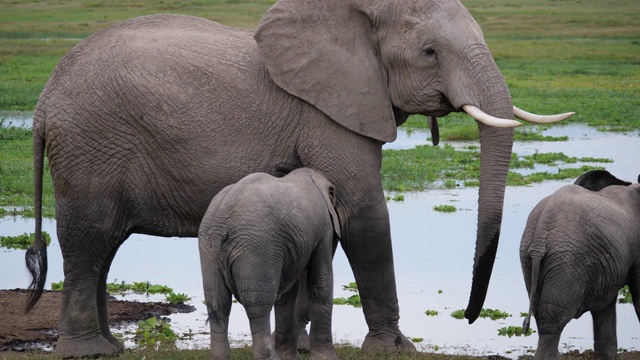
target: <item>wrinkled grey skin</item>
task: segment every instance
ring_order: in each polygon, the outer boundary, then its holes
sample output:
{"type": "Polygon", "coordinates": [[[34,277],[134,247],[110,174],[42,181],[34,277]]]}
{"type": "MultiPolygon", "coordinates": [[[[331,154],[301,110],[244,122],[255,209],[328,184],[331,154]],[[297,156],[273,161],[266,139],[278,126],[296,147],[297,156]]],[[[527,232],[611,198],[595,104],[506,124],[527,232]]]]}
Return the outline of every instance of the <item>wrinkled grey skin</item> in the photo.
{"type": "Polygon", "coordinates": [[[559,357],[558,346],[562,330],[571,319],[580,317],[584,312],[590,311],[593,318],[595,355],[599,359],[615,359],[617,351],[616,320],[616,302],[619,289],[625,285],[629,286],[636,313],[640,321],[640,184],[618,185],[622,181],[604,171],[582,175],[577,184],[565,186],[540,202],[531,212],[521,241],[520,256],[525,281],[530,297],[530,310],[523,327],[528,329],[531,313],[535,317],[538,329],[539,339],[535,359],[555,359],[559,357]],[[590,190],[583,186],[596,183],[600,184],[590,190]],[[605,182],[604,178],[609,179],[610,186],[605,182]]]}
{"type": "MultiPolygon", "coordinates": [[[[92,35],[77,45],[58,64],[39,98],[33,124],[35,177],[36,241],[28,256],[33,275],[31,306],[36,302],[46,277],[46,254],[39,235],[43,153],[46,148],[55,189],[57,230],[64,261],[64,288],[56,353],[63,356],[118,353],[123,347],[109,332],[105,294],[108,269],[120,245],[133,233],[193,237],[212,197],[226,186],[254,172],[274,173],[273,166],[286,161],[321,171],[336,186],[337,210],[341,219],[342,243],[357,281],[369,330],[362,345],[364,350],[416,351],[399,329],[399,317],[388,213],[380,176],[382,144],[395,140],[397,128],[411,113],[439,117],[471,104],[496,117],[514,119],[510,92],[485,43],[480,28],[460,2],[453,0],[384,1],[380,0],[280,0],[266,13],[255,32],[226,27],[205,19],[174,15],[146,16],[128,20],[92,35]]],[[[505,186],[513,140],[513,130],[479,125],[481,154],[478,224],[472,286],[466,317],[473,323],[483,305],[499,239],[505,186]]]]}
{"type": "Polygon", "coordinates": [[[211,329],[211,350],[213,359],[230,359],[228,324],[233,295],[244,307],[249,318],[252,335],[254,359],[277,359],[276,349],[281,358],[296,358],[298,329],[295,308],[299,277],[307,273],[309,300],[311,358],[332,359],[337,358],[333,349],[331,326],[332,300],[332,261],[334,234],[340,235],[339,223],[335,209],[335,188],[320,172],[305,168],[295,170],[281,179],[264,173],[251,174],[234,184],[226,187],[214,197],[202,221],[198,235],[205,296],[211,329]],[[270,314],[277,297],[281,297],[276,308],[275,348],[271,337],[270,314]]]}

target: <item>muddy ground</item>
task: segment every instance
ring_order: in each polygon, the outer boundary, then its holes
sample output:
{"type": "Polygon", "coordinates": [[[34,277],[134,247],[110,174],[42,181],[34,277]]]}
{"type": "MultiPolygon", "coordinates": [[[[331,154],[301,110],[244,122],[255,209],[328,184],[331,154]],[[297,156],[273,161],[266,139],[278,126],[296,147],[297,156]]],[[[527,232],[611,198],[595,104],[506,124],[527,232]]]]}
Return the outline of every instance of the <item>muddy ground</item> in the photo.
{"type": "MultiPolygon", "coordinates": [[[[57,324],[61,298],[61,292],[55,291],[45,291],[37,304],[29,313],[25,314],[24,309],[28,292],[22,289],[0,290],[0,358],[3,358],[2,351],[20,351],[38,348],[53,348],[57,339],[57,324]]],[[[110,326],[115,327],[130,324],[156,316],[167,316],[173,313],[180,313],[196,311],[194,307],[189,305],[173,305],[168,303],[127,301],[110,298],[108,302],[108,307],[110,326]]],[[[593,359],[592,351],[581,353],[574,351],[567,354],[563,354],[560,358],[574,360],[593,359]]],[[[618,360],[640,360],[640,352],[618,354],[618,360]]],[[[507,359],[500,356],[489,356],[488,359],[507,359]]],[[[526,355],[521,358],[530,358],[526,355]]]]}
{"type": "MultiPolygon", "coordinates": [[[[52,347],[57,340],[57,325],[62,295],[60,291],[45,291],[37,304],[29,313],[25,314],[24,310],[28,292],[22,289],[0,290],[0,351],[19,351],[36,347],[52,347]]],[[[140,302],[127,301],[110,298],[108,302],[108,313],[111,327],[128,324],[132,324],[149,318],[153,316],[166,316],[173,313],[195,311],[194,307],[187,305],[174,305],[166,303],[140,302]]]]}

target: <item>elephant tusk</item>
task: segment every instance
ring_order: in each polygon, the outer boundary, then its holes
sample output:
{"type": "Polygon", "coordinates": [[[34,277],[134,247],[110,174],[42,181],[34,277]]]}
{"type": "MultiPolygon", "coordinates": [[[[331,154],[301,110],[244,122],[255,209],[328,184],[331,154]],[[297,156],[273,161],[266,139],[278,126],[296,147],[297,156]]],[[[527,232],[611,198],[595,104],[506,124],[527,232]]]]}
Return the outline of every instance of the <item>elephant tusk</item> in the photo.
{"type": "Polygon", "coordinates": [[[574,112],[570,112],[562,114],[550,115],[545,116],[543,115],[539,115],[527,112],[514,106],[514,114],[516,118],[532,123],[541,124],[550,124],[562,121],[570,117],[576,113],[574,112]]]}
{"type": "Polygon", "coordinates": [[[509,128],[513,128],[523,125],[519,122],[514,120],[508,119],[503,119],[492,116],[484,112],[475,106],[471,105],[464,105],[463,108],[466,113],[478,121],[484,124],[495,127],[509,128]]]}

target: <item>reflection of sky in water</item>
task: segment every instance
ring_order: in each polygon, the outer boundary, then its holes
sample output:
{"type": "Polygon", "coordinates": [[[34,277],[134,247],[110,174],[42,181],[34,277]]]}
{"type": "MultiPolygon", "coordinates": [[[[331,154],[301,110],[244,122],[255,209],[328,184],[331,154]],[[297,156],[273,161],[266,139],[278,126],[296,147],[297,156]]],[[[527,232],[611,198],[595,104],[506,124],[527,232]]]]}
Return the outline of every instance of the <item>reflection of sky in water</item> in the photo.
{"type": "MultiPolygon", "coordinates": [[[[477,213],[477,189],[432,190],[419,193],[406,193],[404,202],[389,202],[398,293],[400,304],[400,326],[406,336],[425,339],[417,346],[431,352],[436,344],[448,353],[479,355],[496,353],[515,358],[537,343],[537,335],[526,338],[509,338],[496,335],[499,328],[522,325],[522,319],[519,314],[528,310],[528,299],[521,272],[518,251],[520,238],[529,212],[537,202],[571,180],[561,182],[547,182],[527,187],[507,187],[501,242],[487,298],[484,307],[506,311],[514,316],[498,322],[480,318],[471,326],[464,320],[456,320],[448,316],[452,311],[466,307],[470,288],[477,213]],[[455,205],[459,210],[452,214],[435,212],[432,207],[443,204],[455,205]],[[427,310],[437,310],[439,315],[431,318],[423,313],[427,310]]],[[[172,327],[179,332],[195,332],[208,331],[204,324],[206,317],[204,305],[196,239],[160,238],[134,234],[122,246],[111,267],[109,281],[147,281],[172,287],[176,293],[185,293],[193,297],[192,303],[197,309],[195,313],[171,315],[172,327]]],[[[570,142],[519,142],[514,145],[514,151],[520,155],[542,152],[563,152],[569,156],[611,157],[616,162],[604,165],[617,177],[635,181],[639,172],[632,149],[640,149],[640,138],[637,134],[601,133],[583,125],[554,126],[544,134],[557,136],[567,134],[572,138],[570,142]]],[[[333,327],[336,341],[360,345],[367,331],[362,311],[348,306],[334,306],[333,327]]],[[[0,288],[25,288],[29,279],[24,264],[24,251],[0,249],[0,288]]],[[[593,348],[591,316],[586,314],[566,327],[560,343],[564,350],[593,348]]],[[[631,305],[618,305],[618,348],[637,349],[640,326],[631,305]]],[[[52,235],[53,242],[49,250],[48,284],[63,279],[61,254],[55,235],[55,222],[45,219],[43,229],[52,235]]],[[[341,289],[354,279],[342,250],[338,250],[334,262],[334,297],[347,297],[352,294],[341,289]]],[[[235,304],[231,316],[230,333],[235,340],[250,339],[249,326],[242,305],[235,304]]],[[[15,235],[33,231],[33,220],[5,218],[0,221],[0,235],[15,235]]],[[[401,131],[398,140],[386,147],[400,148],[426,142],[427,133],[416,131],[410,137],[401,131]]],[[[208,336],[200,336],[184,347],[208,347],[208,336]]]]}

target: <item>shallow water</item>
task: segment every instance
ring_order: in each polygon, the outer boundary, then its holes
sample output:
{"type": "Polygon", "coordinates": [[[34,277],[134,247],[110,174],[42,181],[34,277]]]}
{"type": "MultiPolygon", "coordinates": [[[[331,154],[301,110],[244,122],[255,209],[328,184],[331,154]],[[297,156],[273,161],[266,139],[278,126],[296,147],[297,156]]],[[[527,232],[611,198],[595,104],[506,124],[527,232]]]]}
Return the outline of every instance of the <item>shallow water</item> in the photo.
{"type": "MultiPolygon", "coordinates": [[[[528,299],[520,267],[518,251],[520,239],[528,214],[538,201],[572,180],[561,182],[547,182],[527,187],[507,187],[501,241],[487,298],[484,307],[506,311],[514,316],[504,320],[495,321],[480,319],[470,326],[465,320],[457,320],[449,316],[452,311],[466,307],[470,288],[477,213],[477,189],[432,190],[416,193],[405,193],[403,202],[389,202],[400,313],[400,326],[406,336],[425,339],[417,345],[419,349],[457,354],[483,355],[498,354],[514,358],[536,347],[537,335],[523,338],[498,336],[498,328],[522,325],[522,319],[519,314],[528,310],[528,299]],[[459,208],[455,213],[438,213],[432,207],[448,203],[459,208]],[[438,310],[439,316],[431,317],[424,314],[425,310],[438,310]]],[[[204,323],[206,318],[198,256],[197,240],[193,238],[163,238],[134,234],[121,247],[111,267],[109,281],[147,281],[172,287],[176,293],[185,293],[193,297],[191,302],[197,309],[194,313],[171,315],[172,328],[178,332],[209,332],[204,323]]],[[[514,145],[514,152],[523,155],[539,152],[561,152],[573,156],[607,157],[616,161],[605,165],[617,177],[635,181],[640,171],[634,154],[640,149],[640,138],[637,132],[627,134],[599,132],[581,124],[551,127],[545,135],[569,135],[570,142],[519,142],[514,145]]],[[[348,306],[334,306],[333,326],[335,341],[360,345],[367,331],[362,311],[348,306]]],[[[0,249],[0,288],[8,289],[27,286],[28,278],[24,265],[24,251],[0,249]]],[[[618,305],[618,348],[639,350],[640,325],[631,305],[618,305]]],[[[593,348],[591,316],[586,314],[566,327],[560,342],[564,350],[593,348]]],[[[49,268],[48,283],[63,280],[61,255],[55,232],[55,221],[45,220],[42,228],[53,236],[49,252],[49,268]]],[[[347,297],[352,295],[341,288],[354,279],[343,252],[339,249],[334,260],[335,297],[347,297]]],[[[250,340],[249,325],[241,305],[235,304],[231,315],[230,334],[235,341],[250,340]]],[[[0,235],[15,235],[33,231],[33,219],[0,218],[0,235]]],[[[397,141],[386,147],[404,148],[426,143],[427,132],[417,131],[409,135],[402,131],[397,141]]],[[[186,348],[208,348],[208,335],[198,335],[194,340],[180,344],[186,348]]]]}

